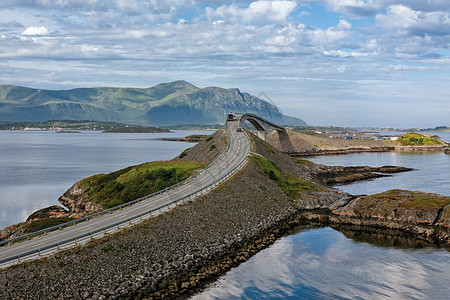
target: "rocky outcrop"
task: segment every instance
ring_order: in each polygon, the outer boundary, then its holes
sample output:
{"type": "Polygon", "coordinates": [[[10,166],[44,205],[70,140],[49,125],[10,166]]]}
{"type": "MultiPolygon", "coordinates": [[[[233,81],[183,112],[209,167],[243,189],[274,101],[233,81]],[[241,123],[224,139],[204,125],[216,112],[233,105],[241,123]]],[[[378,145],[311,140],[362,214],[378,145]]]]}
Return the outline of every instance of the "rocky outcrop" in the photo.
{"type": "Polygon", "coordinates": [[[92,213],[103,210],[103,207],[99,204],[89,201],[88,196],[88,192],[90,188],[89,186],[81,186],[81,181],[78,181],[61,196],[58,200],[61,204],[68,208],[71,212],[80,213],[88,213],[86,214],[92,213]]]}
{"type": "Polygon", "coordinates": [[[24,231],[23,223],[18,223],[20,224],[15,224],[4,228],[0,230],[0,241],[5,241],[14,238],[24,235],[25,232],[24,231]]]}
{"type": "Polygon", "coordinates": [[[390,174],[411,171],[415,169],[410,168],[395,166],[371,167],[368,166],[356,167],[324,166],[322,165],[319,172],[317,173],[317,177],[321,179],[323,184],[334,186],[333,185],[347,184],[352,182],[376,178],[383,177],[387,177],[392,176],[388,174],[390,174]]]}
{"type": "Polygon", "coordinates": [[[373,227],[393,229],[405,231],[415,234],[423,238],[443,244],[449,244],[450,230],[449,224],[450,218],[450,197],[442,196],[437,194],[422,192],[416,192],[401,190],[391,190],[379,194],[357,197],[344,206],[331,211],[330,223],[335,224],[356,225],[362,227],[366,226],[373,227]]]}
{"type": "Polygon", "coordinates": [[[396,151],[409,152],[437,152],[448,151],[448,145],[435,145],[431,146],[396,146],[395,149],[396,151]]]}
{"type": "Polygon", "coordinates": [[[57,205],[53,205],[53,206],[48,207],[37,211],[33,213],[28,217],[26,221],[31,221],[44,219],[49,218],[56,218],[69,217],[70,213],[68,211],[61,207],[57,205]]]}

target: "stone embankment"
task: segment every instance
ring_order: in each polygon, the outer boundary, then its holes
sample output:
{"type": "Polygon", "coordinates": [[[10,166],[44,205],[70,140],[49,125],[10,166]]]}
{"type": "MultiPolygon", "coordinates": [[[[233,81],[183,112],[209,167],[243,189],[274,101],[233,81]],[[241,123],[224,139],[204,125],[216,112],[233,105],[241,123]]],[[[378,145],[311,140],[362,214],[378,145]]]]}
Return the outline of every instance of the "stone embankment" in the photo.
{"type": "Polygon", "coordinates": [[[436,145],[432,146],[396,146],[394,151],[411,152],[448,152],[449,150],[449,146],[447,145],[436,145]]]}
{"type": "MultiPolygon", "coordinates": [[[[285,194],[283,182],[276,174],[268,172],[257,159],[251,159],[244,169],[213,191],[191,202],[108,237],[53,256],[0,271],[0,299],[161,299],[183,297],[214,279],[219,275],[247,259],[299,224],[314,224],[340,226],[354,226],[359,230],[382,230],[389,228],[415,233],[426,239],[448,244],[450,210],[448,204],[450,197],[429,194],[423,195],[413,193],[410,198],[406,191],[396,191],[383,195],[374,195],[372,200],[364,196],[356,197],[333,189],[325,184],[334,184],[338,177],[347,177],[351,170],[343,168],[333,176],[327,167],[288,157],[257,138],[253,138],[254,151],[265,158],[265,163],[288,180],[294,180],[297,194],[285,194]],[[424,195],[433,201],[431,207],[423,203],[424,195]]],[[[201,157],[203,153],[195,147],[187,151],[183,159],[201,157]]],[[[375,170],[364,168],[356,171],[370,172],[375,170]]],[[[402,171],[387,167],[386,171],[402,171]]]]}

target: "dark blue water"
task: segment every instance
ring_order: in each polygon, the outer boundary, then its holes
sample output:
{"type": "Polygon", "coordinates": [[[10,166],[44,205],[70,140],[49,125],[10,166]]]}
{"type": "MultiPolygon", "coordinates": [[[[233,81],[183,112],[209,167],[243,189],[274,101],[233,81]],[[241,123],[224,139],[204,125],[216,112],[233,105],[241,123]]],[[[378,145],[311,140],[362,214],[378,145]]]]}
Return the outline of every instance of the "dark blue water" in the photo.
{"type": "MultiPolygon", "coordinates": [[[[248,261],[233,269],[192,299],[377,299],[450,299],[450,252],[424,244],[412,238],[393,238],[388,235],[384,237],[366,235],[358,236],[350,232],[341,232],[328,228],[301,229],[279,240],[273,245],[257,254],[248,261]]],[[[450,156],[442,153],[369,153],[313,157],[307,159],[320,164],[346,166],[372,166],[395,165],[415,168],[415,171],[397,174],[391,177],[355,183],[338,188],[353,194],[372,194],[395,188],[433,192],[450,196],[450,156]]],[[[450,133],[439,133],[443,139],[450,142],[450,133]]]]}
{"type": "Polygon", "coordinates": [[[57,199],[77,181],[91,175],[101,173],[108,173],[128,166],[150,161],[171,159],[177,156],[185,149],[191,147],[193,143],[162,141],[161,138],[177,138],[196,133],[206,133],[195,131],[178,131],[173,133],[143,134],[127,134],[94,132],[90,131],[77,133],[37,132],[13,131],[0,131],[0,228],[16,223],[24,221],[32,212],[58,203],[57,199]]]}

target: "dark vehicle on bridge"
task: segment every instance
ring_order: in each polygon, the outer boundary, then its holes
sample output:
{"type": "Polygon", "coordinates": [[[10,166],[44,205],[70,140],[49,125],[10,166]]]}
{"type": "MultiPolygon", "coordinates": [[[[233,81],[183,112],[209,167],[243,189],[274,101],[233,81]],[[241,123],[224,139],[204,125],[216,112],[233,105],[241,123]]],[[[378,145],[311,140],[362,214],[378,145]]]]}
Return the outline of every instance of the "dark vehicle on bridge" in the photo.
{"type": "Polygon", "coordinates": [[[227,117],[227,121],[234,121],[234,113],[230,112],[227,117]]]}

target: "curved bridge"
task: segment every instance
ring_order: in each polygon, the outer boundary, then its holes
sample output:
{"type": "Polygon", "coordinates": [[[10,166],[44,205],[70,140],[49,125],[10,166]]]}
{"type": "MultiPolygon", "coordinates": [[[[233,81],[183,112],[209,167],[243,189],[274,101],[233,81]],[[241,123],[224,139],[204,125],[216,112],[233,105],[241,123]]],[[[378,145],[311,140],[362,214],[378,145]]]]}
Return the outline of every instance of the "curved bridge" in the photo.
{"type": "Polygon", "coordinates": [[[258,133],[258,137],[265,141],[266,139],[266,133],[267,131],[276,130],[279,134],[285,132],[285,128],[266,120],[261,117],[257,115],[248,113],[243,113],[245,114],[236,114],[236,119],[239,120],[239,127],[243,127],[242,126],[245,121],[248,121],[257,129],[258,133]]]}

